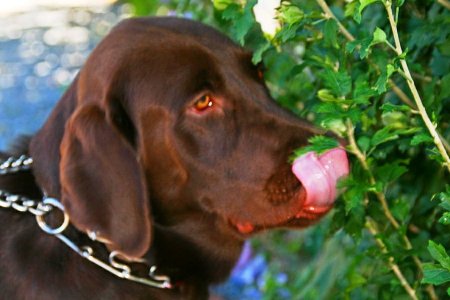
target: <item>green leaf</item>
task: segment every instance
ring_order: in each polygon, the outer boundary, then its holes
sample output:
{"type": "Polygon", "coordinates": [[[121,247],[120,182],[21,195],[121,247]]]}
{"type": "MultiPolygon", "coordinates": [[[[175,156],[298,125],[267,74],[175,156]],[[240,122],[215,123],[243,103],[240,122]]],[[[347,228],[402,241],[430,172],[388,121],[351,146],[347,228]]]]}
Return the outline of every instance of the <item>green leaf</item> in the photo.
{"type": "Polygon", "coordinates": [[[362,136],[357,140],[357,144],[359,147],[363,152],[367,152],[370,148],[370,142],[371,142],[370,138],[366,136],[362,136]]]}
{"type": "Polygon", "coordinates": [[[357,273],[350,273],[349,276],[348,281],[349,279],[349,285],[346,289],[346,291],[347,293],[357,288],[366,284],[367,283],[367,279],[362,275],[357,273]]]}
{"type": "Polygon", "coordinates": [[[441,90],[439,96],[442,99],[450,97],[450,73],[441,78],[441,82],[441,86],[440,84],[441,90]]]}
{"type": "Polygon", "coordinates": [[[137,16],[147,16],[153,14],[155,14],[161,4],[159,1],[155,0],[139,1],[141,0],[129,0],[128,2],[133,6],[134,10],[134,14],[137,16]]]}
{"type": "Polygon", "coordinates": [[[359,40],[356,40],[348,42],[346,44],[346,52],[349,53],[353,53],[356,48],[360,43],[360,41],[359,40]]]}
{"type": "Polygon", "coordinates": [[[450,271],[450,258],[445,249],[441,244],[436,243],[431,240],[430,240],[427,248],[433,258],[439,262],[441,266],[449,271],[450,271]]]}
{"type": "Polygon", "coordinates": [[[354,87],[352,98],[355,103],[360,104],[370,104],[370,99],[375,96],[376,96],[376,92],[370,87],[366,79],[365,78],[361,76],[356,80],[355,85],[355,89],[354,87]]]}
{"type": "Polygon", "coordinates": [[[375,176],[377,180],[381,182],[386,184],[395,180],[408,171],[408,170],[405,166],[401,165],[401,161],[397,161],[392,163],[386,164],[376,168],[375,172],[375,176]]]}
{"type": "Polygon", "coordinates": [[[444,192],[442,192],[436,195],[439,199],[441,201],[440,206],[445,209],[445,210],[450,211],[450,185],[446,185],[446,191],[444,192]]]}
{"type": "Polygon", "coordinates": [[[333,71],[327,68],[321,75],[321,77],[324,81],[325,86],[331,90],[335,95],[340,96],[344,96],[351,91],[351,86],[352,82],[351,77],[347,74],[345,70],[341,70],[337,72],[333,71]]]}
{"type": "Polygon", "coordinates": [[[244,46],[244,38],[248,33],[255,23],[253,15],[252,9],[256,2],[255,0],[251,0],[246,2],[245,6],[243,7],[239,4],[233,3],[228,5],[222,14],[222,18],[233,22],[233,26],[231,28],[231,33],[234,39],[244,46]]]}
{"type": "Polygon", "coordinates": [[[431,143],[433,142],[433,138],[427,133],[421,132],[417,134],[412,138],[411,143],[412,146],[416,146],[423,143],[431,143]]]}
{"type": "MultiPolygon", "coordinates": [[[[215,8],[219,10],[224,10],[230,5],[235,4],[235,1],[231,0],[213,0],[214,9],[215,8]]],[[[143,2],[142,0],[141,2],[143,2]]]]}
{"type": "Polygon", "coordinates": [[[301,24],[299,23],[288,26],[284,26],[276,33],[275,38],[278,41],[282,41],[280,42],[285,43],[296,37],[297,31],[301,26],[301,24]]]}
{"type": "Polygon", "coordinates": [[[312,151],[318,153],[316,154],[321,154],[327,151],[328,150],[335,148],[339,146],[339,144],[335,139],[325,136],[319,135],[309,138],[308,141],[309,145],[305,147],[295,150],[294,153],[295,157],[298,157],[308,152],[312,151]]]}
{"type": "Polygon", "coordinates": [[[380,76],[375,85],[375,87],[378,93],[381,94],[385,92],[387,83],[390,77],[396,70],[394,66],[390,64],[388,64],[385,69],[380,76]]]}
{"type": "Polygon", "coordinates": [[[357,11],[355,11],[354,20],[358,23],[362,22],[361,21],[361,16],[364,9],[371,4],[372,4],[381,0],[359,0],[360,5],[357,11]]]}
{"type": "Polygon", "coordinates": [[[320,100],[327,102],[339,102],[340,100],[335,97],[334,96],[329,90],[325,89],[322,89],[318,91],[317,95],[320,100]]]}
{"type": "Polygon", "coordinates": [[[270,42],[268,42],[267,40],[255,50],[253,54],[252,61],[255,65],[261,62],[262,60],[262,56],[271,46],[270,42]]]}
{"type": "Polygon", "coordinates": [[[343,198],[345,203],[345,210],[346,214],[348,214],[354,209],[363,206],[364,199],[364,195],[366,191],[366,187],[359,185],[357,185],[350,188],[343,194],[343,198]]]}
{"type": "Polygon", "coordinates": [[[436,265],[427,263],[423,265],[423,274],[424,276],[421,282],[435,285],[439,285],[450,281],[450,272],[436,265]]]}
{"type": "Polygon", "coordinates": [[[360,58],[362,59],[366,58],[369,54],[370,53],[370,49],[372,41],[372,38],[368,37],[361,40],[360,41],[360,47],[361,45],[360,52],[360,58]]]}
{"type": "Polygon", "coordinates": [[[324,29],[324,33],[325,45],[336,48],[336,49],[340,48],[337,40],[338,32],[338,26],[335,20],[330,18],[325,23],[324,29]]]}
{"type": "Polygon", "coordinates": [[[292,5],[282,5],[279,9],[279,16],[280,20],[290,25],[290,26],[294,24],[299,23],[304,17],[304,13],[299,7],[292,5]]]}
{"type": "Polygon", "coordinates": [[[386,33],[381,29],[378,27],[377,26],[373,34],[373,38],[371,44],[371,46],[381,43],[385,43],[387,39],[386,33]]]}
{"type": "Polygon", "coordinates": [[[410,107],[406,105],[397,105],[390,103],[384,103],[381,107],[381,109],[385,112],[402,111],[408,112],[411,111],[410,107]]]}
{"type": "Polygon", "coordinates": [[[399,219],[400,220],[407,220],[410,212],[411,206],[409,202],[403,199],[398,199],[393,202],[393,203],[391,211],[395,218],[399,219]]]}
{"type": "Polygon", "coordinates": [[[385,127],[382,129],[377,131],[373,136],[371,140],[371,144],[373,148],[383,143],[394,140],[398,139],[398,134],[394,132],[391,131],[393,130],[389,127],[385,127]]]}
{"type": "Polygon", "coordinates": [[[439,220],[440,223],[444,225],[450,225],[450,212],[445,212],[441,218],[439,220]]]}

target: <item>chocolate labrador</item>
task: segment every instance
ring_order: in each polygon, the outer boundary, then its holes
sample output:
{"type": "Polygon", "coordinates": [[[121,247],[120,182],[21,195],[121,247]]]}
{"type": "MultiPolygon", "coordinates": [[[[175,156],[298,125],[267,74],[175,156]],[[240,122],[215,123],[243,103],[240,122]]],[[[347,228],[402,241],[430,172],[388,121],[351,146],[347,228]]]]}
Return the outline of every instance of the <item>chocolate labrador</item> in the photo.
{"type": "Polygon", "coordinates": [[[214,29],[194,21],[168,17],[164,18],[140,18],[123,21],[97,46],[42,128],[20,152],[33,157],[3,164],[0,191],[0,299],[207,299],[209,284],[225,280],[239,257],[244,240],[262,230],[281,227],[302,228],[314,223],[331,208],[335,193],[336,179],[349,171],[344,149],[336,148],[320,156],[310,153],[296,161],[292,170],[289,158],[293,150],[306,145],[308,137],[325,133],[278,106],[270,96],[259,71],[251,62],[251,54],[214,29]],[[148,273],[147,265],[156,267],[148,273]],[[38,225],[32,215],[37,215],[38,225]]]}

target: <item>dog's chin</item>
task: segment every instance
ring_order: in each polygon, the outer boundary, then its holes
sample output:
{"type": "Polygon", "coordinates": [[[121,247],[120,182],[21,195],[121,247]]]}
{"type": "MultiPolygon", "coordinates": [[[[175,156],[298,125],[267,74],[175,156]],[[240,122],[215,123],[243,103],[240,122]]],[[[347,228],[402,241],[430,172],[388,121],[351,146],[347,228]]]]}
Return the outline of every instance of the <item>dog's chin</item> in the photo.
{"type": "MultiPolygon", "coordinates": [[[[264,218],[255,216],[248,221],[242,221],[236,218],[231,218],[233,217],[226,218],[230,228],[240,236],[246,238],[266,230],[273,229],[282,228],[299,229],[304,228],[317,222],[329,212],[333,206],[333,202],[325,206],[309,206],[301,205],[299,209],[294,211],[287,216],[282,217],[273,222],[269,222],[264,218]]],[[[298,193],[293,201],[296,201],[303,204],[304,202],[304,193],[298,193]]],[[[276,215],[276,206],[272,212],[276,215]]]]}
{"type": "Polygon", "coordinates": [[[271,224],[262,222],[261,223],[241,222],[229,219],[228,222],[230,227],[237,233],[241,236],[246,238],[266,230],[275,229],[286,228],[295,229],[299,229],[307,227],[317,222],[330,211],[333,206],[326,207],[308,207],[302,210],[298,213],[278,223],[271,224]]]}

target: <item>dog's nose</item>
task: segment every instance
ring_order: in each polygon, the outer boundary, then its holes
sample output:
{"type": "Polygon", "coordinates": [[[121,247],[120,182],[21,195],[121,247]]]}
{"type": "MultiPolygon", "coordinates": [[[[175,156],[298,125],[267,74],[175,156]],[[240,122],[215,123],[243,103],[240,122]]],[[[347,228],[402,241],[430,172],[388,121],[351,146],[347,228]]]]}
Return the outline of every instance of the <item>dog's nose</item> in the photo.
{"type": "Polygon", "coordinates": [[[334,201],[337,195],[337,189],[336,187],[338,179],[346,176],[349,172],[349,164],[346,151],[339,147],[330,150],[321,155],[318,155],[313,152],[309,152],[297,158],[294,162],[292,167],[292,171],[300,182],[301,182],[306,192],[306,199],[304,205],[314,207],[321,207],[330,206],[334,201]]]}

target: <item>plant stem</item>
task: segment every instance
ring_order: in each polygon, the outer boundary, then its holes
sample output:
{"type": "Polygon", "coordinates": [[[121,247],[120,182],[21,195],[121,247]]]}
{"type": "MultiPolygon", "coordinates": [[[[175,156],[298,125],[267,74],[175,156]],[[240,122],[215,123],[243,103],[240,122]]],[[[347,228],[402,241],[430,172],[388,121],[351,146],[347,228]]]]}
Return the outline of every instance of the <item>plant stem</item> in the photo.
{"type": "MultiPolygon", "coordinates": [[[[370,179],[370,181],[375,183],[375,179],[372,174],[367,163],[365,154],[362,153],[356,143],[354,133],[354,127],[350,120],[347,120],[347,132],[351,151],[356,156],[363,167],[368,172],[370,179]]],[[[333,18],[337,23],[340,30],[346,38],[346,39],[353,42],[355,38],[337,18],[324,0],[315,0],[324,12],[327,18],[333,18]]],[[[384,193],[376,192],[377,197],[381,204],[384,212],[391,224],[397,229],[400,227],[390,211],[384,193]]],[[[393,80],[389,79],[389,83],[391,86],[393,91],[400,99],[403,102],[415,110],[415,105],[403,91],[397,86],[393,80]]],[[[432,285],[427,285],[426,290],[432,300],[436,300],[438,299],[432,285]]],[[[412,256],[413,260],[422,275],[423,273],[422,263],[417,256],[412,256]]],[[[412,245],[406,235],[403,235],[404,242],[408,250],[412,249],[412,245]]],[[[412,78],[408,68],[408,77],[412,78]]],[[[397,265],[397,270],[393,272],[401,272],[397,265]]]]}
{"type": "MultiPolygon", "coordinates": [[[[375,185],[376,181],[367,163],[366,156],[359,148],[356,142],[354,132],[354,127],[350,120],[347,120],[346,126],[347,128],[347,134],[349,142],[349,150],[355,155],[362,166],[369,176],[369,182],[371,185],[375,185]]],[[[389,221],[396,230],[401,229],[399,224],[392,214],[388,205],[387,200],[384,193],[375,191],[373,192],[381,204],[383,212],[389,221]]],[[[412,258],[420,273],[423,274],[423,269],[421,260],[415,255],[413,255],[412,258]]],[[[431,300],[436,300],[438,299],[435,293],[433,286],[429,285],[426,288],[431,300]]],[[[402,237],[405,244],[405,248],[409,250],[413,249],[412,245],[409,239],[406,235],[402,234],[402,237]]],[[[400,269],[396,270],[392,271],[401,273],[400,269]]]]}
{"type": "Polygon", "coordinates": [[[389,79],[389,84],[390,84],[393,91],[399,98],[401,101],[413,109],[416,109],[415,105],[403,91],[403,90],[398,87],[392,80],[393,79],[389,79]]]}
{"type": "Polygon", "coordinates": [[[438,3],[442,5],[448,9],[450,9],[450,2],[446,0],[437,0],[438,3]]]}
{"type": "MultiPolygon", "coordinates": [[[[350,120],[347,120],[347,132],[349,143],[350,150],[358,159],[360,163],[369,176],[369,183],[373,186],[377,183],[367,163],[366,156],[361,151],[356,143],[354,132],[354,127],[350,120]]],[[[374,192],[382,207],[384,213],[389,222],[393,225],[395,229],[399,229],[400,227],[399,223],[396,220],[392,214],[387,203],[384,193],[378,192],[374,192]]],[[[407,245],[411,246],[408,239],[407,245]]]]}
{"type": "MultiPolygon", "coordinates": [[[[401,58],[401,63],[403,71],[407,80],[408,85],[412,93],[420,114],[430,133],[433,138],[434,142],[445,161],[445,165],[450,173],[450,159],[447,153],[445,145],[428,116],[422,102],[408,67],[405,60],[401,58]]],[[[350,41],[354,41],[355,38],[336,17],[324,0],[316,0],[319,6],[321,7],[327,18],[331,18],[335,20],[342,34],[350,41]]],[[[395,43],[396,47],[392,50],[396,50],[397,55],[401,55],[403,52],[399,41],[398,34],[392,10],[385,8],[388,10],[389,20],[392,26],[394,24],[392,31],[393,31],[395,43]],[[395,34],[394,32],[395,27],[395,34]]],[[[411,107],[415,107],[412,102],[400,88],[391,80],[389,80],[389,84],[390,84],[394,93],[406,104],[411,107]]],[[[450,3],[446,0],[437,0],[447,4],[450,9],[450,3]]],[[[385,3],[389,3],[389,8],[391,5],[390,0],[385,3]]],[[[443,5],[447,7],[444,3],[443,5]]]]}
{"type": "Polygon", "coordinates": [[[327,4],[324,0],[316,0],[316,1],[320,7],[321,7],[327,18],[331,18],[335,20],[342,34],[350,41],[354,41],[355,39],[353,35],[347,30],[337,18],[331,10],[327,4]]]}
{"type": "MultiPolygon", "coordinates": [[[[450,158],[441,139],[429,117],[424,106],[411,75],[408,65],[405,59],[401,57],[400,61],[403,71],[409,80],[406,80],[420,114],[428,130],[433,138],[435,144],[437,148],[445,162],[447,169],[450,173],[450,158]]],[[[397,25],[395,22],[392,10],[392,4],[390,0],[384,2],[392,32],[394,39],[396,49],[396,53],[400,56],[403,52],[400,41],[397,29],[397,25]]]]}
{"type": "MultiPolygon", "coordinates": [[[[416,292],[410,285],[404,276],[399,267],[395,262],[394,258],[390,255],[388,258],[388,263],[390,267],[396,276],[399,280],[401,284],[408,294],[411,299],[418,300],[416,292]]],[[[386,246],[383,241],[379,236],[379,232],[376,227],[376,223],[369,217],[367,217],[365,226],[367,227],[369,231],[375,238],[377,244],[381,250],[383,254],[390,254],[386,246]]]]}

